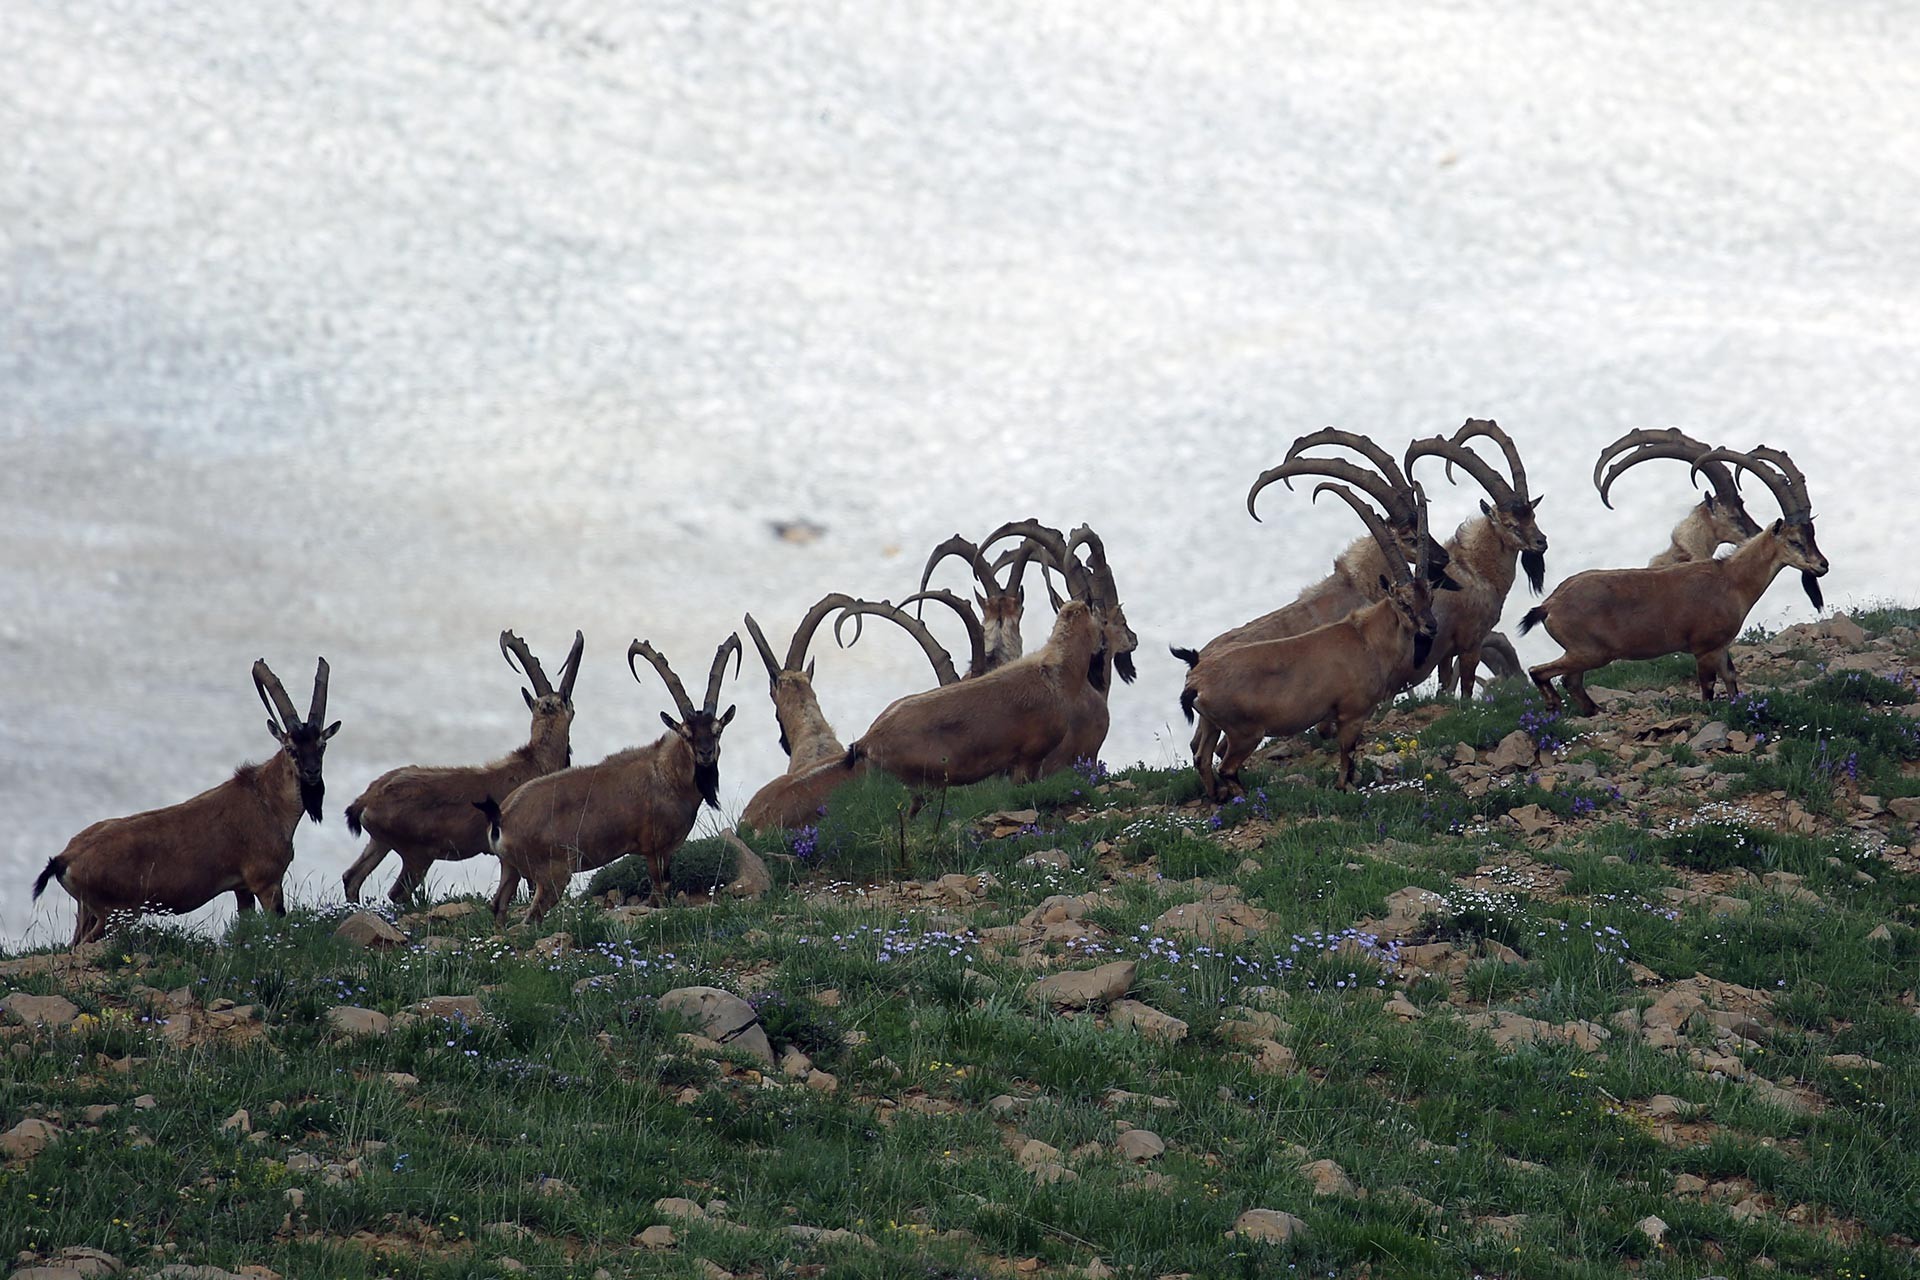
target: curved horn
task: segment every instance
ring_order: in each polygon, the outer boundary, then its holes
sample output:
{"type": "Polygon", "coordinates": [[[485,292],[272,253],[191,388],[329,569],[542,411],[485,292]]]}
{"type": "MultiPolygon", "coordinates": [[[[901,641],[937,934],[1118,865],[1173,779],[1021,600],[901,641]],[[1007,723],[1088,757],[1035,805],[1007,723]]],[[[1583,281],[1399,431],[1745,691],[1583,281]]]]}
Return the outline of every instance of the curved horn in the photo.
{"type": "Polygon", "coordinates": [[[1082,544],[1089,548],[1087,568],[1093,589],[1093,602],[1104,608],[1111,608],[1118,603],[1118,592],[1105,554],[1103,541],[1088,525],[1082,524],[1074,529],[1068,543],[1069,556],[1082,544]]]}
{"type": "Polygon", "coordinates": [[[1511,489],[1519,502],[1525,503],[1529,497],[1525,471],[1516,444],[1492,419],[1467,419],[1452,437],[1452,443],[1464,447],[1468,440],[1483,436],[1494,441],[1505,456],[1511,475],[1511,489]]]}
{"type": "Polygon", "coordinates": [[[323,656],[318,659],[307,723],[312,726],[317,727],[323,726],[327,702],[330,668],[323,656]]]}
{"type": "Polygon", "coordinates": [[[524,673],[533,686],[536,698],[551,695],[553,690],[538,661],[531,653],[525,641],[509,630],[503,630],[500,635],[500,647],[510,666],[524,673]]]}
{"type": "MultiPolygon", "coordinates": [[[[959,616],[968,636],[970,654],[967,675],[971,677],[983,674],[986,668],[984,629],[978,617],[967,602],[949,591],[935,590],[920,593],[902,600],[899,607],[903,612],[906,604],[924,600],[933,600],[948,605],[959,616]]],[[[840,625],[849,616],[844,614],[835,624],[835,634],[838,641],[840,625]]]]}
{"type": "Polygon", "coordinates": [[[274,674],[263,659],[258,659],[252,667],[252,677],[263,705],[277,720],[283,732],[288,732],[301,721],[296,709],[280,681],[274,674]]]}
{"type": "Polygon", "coordinates": [[[785,671],[798,672],[804,666],[807,650],[820,623],[834,608],[842,608],[853,602],[853,598],[842,593],[829,593],[813,605],[798,625],[792,637],[784,666],[785,671]]]}
{"type": "MultiPolygon", "coordinates": [[[[902,608],[885,601],[870,601],[845,598],[846,602],[835,624],[836,636],[840,626],[848,617],[869,614],[886,618],[900,625],[923,649],[931,663],[939,683],[944,686],[959,680],[950,655],[920,620],[911,616],[902,608]]],[[[931,598],[940,598],[929,593],[931,598]]]]}
{"type": "Polygon", "coordinates": [[[1418,549],[1414,573],[1417,580],[1423,582],[1431,582],[1432,558],[1434,550],[1439,550],[1445,555],[1444,550],[1439,548],[1429,534],[1427,498],[1422,488],[1416,485],[1411,487],[1417,531],[1416,537],[1418,549]]]}
{"type": "Polygon", "coordinates": [[[1404,500],[1391,481],[1343,459],[1309,457],[1291,458],[1261,473],[1247,494],[1248,513],[1258,522],[1255,502],[1260,492],[1274,480],[1284,480],[1291,489],[1291,477],[1309,475],[1330,477],[1365,491],[1389,513],[1404,505],[1404,500]]]}
{"type": "Polygon", "coordinates": [[[1380,547],[1393,570],[1396,581],[1406,581],[1408,574],[1407,559],[1403,547],[1388,527],[1383,518],[1350,489],[1339,483],[1329,481],[1316,485],[1311,498],[1316,501],[1321,492],[1332,491],[1345,500],[1357,512],[1380,547]]]}
{"type": "Polygon", "coordinates": [[[711,714],[716,710],[723,680],[726,661],[730,655],[735,659],[735,679],[739,677],[741,654],[741,645],[737,632],[732,634],[718,648],[710,671],[703,708],[706,713],[711,714]]]}
{"type": "Polygon", "coordinates": [[[1790,489],[1796,496],[1799,509],[1810,513],[1810,500],[1806,486],[1805,478],[1786,452],[1762,445],[1747,451],[1749,458],[1772,464],[1786,479],[1790,489]]]}
{"type": "Polygon", "coordinates": [[[1698,471],[1711,462],[1720,461],[1732,463],[1737,477],[1740,472],[1749,472],[1761,480],[1773,493],[1781,509],[1782,517],[1790,522],[1802,520],[1811,513],[1801,493],[1796,492],[1793,476],[1764,464],[1772,459],[1762,459],[1759,449],[1745,452],[1724,448],[1715,448],[1694,461],[1693,470],[1698,471]]]}
{"type": "MultiPolygon", "coordinates": [[[[1066,538],[1060,531],[1030,518],[1025,520],[1004,523],[981,543],[982,551],[1006,537],[1022,536],[1032,541],[1038,551],[1049,557],[1054,568],[1063,575],[1071,598],[1084,600],[1091,586],[1086,568],[1073,557],[1066,538]]],[[[1057,610],[1059,604],[1058,597],[1053,596],[1057,610]]],[[[1043,558],[1043,565],[1049,562],[1043,558]]]]}
{"type": "Polygon", "coordinates": [[[1396,488],[1407,488],[1408,481],[1401,468],[1391,455],[1365,435],[1328,427],[1296,439],[1290,447],[1284,460],[1291,460],[1304,449],[1323,444],[1350,448],[1364,456],[1396,488]]]}
{"type": "MultiPolygon", "coordinates": [[[[1638,430],[1627,433],[1601,450],[1593,469],[1593,481],[1605,506],[1611,509],[1609,487],[1627,470],[1649,459],[1667,458],[1692,462],[1710,451],[1710,446],[1685,434],[1676,428],[1654,430],[1638,430]]],[[[1719,500],[1741,510],[1743,506],[1731,471],[1724,462],[1713,462],[1702,469],[1707,475],[1719,500]]]]}
{"type": "Polygon", "coordinates": [[[984,555],[985,544],[976,545],[961,534],[956,533],[936,546],[925,565],[919,587],[922,592],[926,590],[934,569],[942,559],[955,555],[965,558],[971,566],[977,580],[988,595],[998,595],[1000,591],[984,555]]]}
{"type": "Polygon", "coordinates": [[[1513,505],[1516,501],[1514,491],[1482,458],[1455,442],[1439,435],[1410,443],[1404,457],[1405,468],[1410,475],[1417,458],[1429,456],[1443,457],[1449,464],[1448,474],[1451,481],[1451,464],[1457,463],[1475,479],[1498,504],[1513,505]]]}
{"type": "Polygon", "coordinates": [[[776,680],[782,669],[756,620],[749,613],[744,616],[745,624],[767,670],[770,680],[776,680]]]}
{"type": "Polygon", "coordinates": [[[577,676],[584,643],[583,632],[577,629],[572,645],[562,666],[560,684],[558,692],[561,699],[570,703],[575,681],[577,676]]]}
{"type": "Polygon", "coordinates": [[[648,643],[636,638],[630,645],[627,660],[636,681],[640,679],[634,661],[636,656],[646,658],[661,677],[681,714],[682,722],[688,721],[694,714],[696,709],[688,698],[683,685],[671,669],[664,657],[648,643]]]}

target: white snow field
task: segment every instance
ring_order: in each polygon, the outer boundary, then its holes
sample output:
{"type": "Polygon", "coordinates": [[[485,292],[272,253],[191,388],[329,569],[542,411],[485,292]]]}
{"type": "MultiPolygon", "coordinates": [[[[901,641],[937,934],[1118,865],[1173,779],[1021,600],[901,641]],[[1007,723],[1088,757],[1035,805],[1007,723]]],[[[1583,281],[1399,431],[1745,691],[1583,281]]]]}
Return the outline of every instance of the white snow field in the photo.
{"type": "MultiPolygon", "coordinates": [[[[1680,467],[1636,470],[1603,510],[1587,479],[1596,448],[1629,427],[1677,425],[1732,444],[1788,447],[1810,476],[1833,605],[1920,596],[1920,571],[1902,527],[1915,481],[1920,397],[1920,10],[1893,2],[1679,6],[1620,1],[1337,4],[822,0],[354,2],[315,6],[18,2],[0,47],[0,941],[64,941],[73,915],[61,891],[29,904],[29,878],[87,823],[183,799],[272,750],[247,672],[264,655],[303,704],[316,653],[333,664],[327,822],[298,832],[293,897],[326,900],[353,852],[339,809],[385,768],[489,759],[523,740],[525,714],[494,637],[511,625],[555,664],[575,626],[588,634],[574,739],[580,761],[657,735],[665,691],[626,674],[627,641],[649,637],[694,685],[745,609],[779,632],[825,590],[900,597],[936,540],[1026,514],[1103,533],[1142,647],[1140,683],[1116,690],[1109,762],[1176,762],[1185,744],[1169,642],[1195,643],[1286,598],[1359,529],[1347,510],[1275,489],[1249,521],[1244,490],[1297,433],[1335,423],[1398,443],[1492,415],[1522,442],[1550,538],[1549,578],[1650,556],[1689,499],[1680,467]],[[778,541],[771,521],[825,525],[811,544],[778,541]]],[[[930,675],[906,638],[872,629],[857,650],[818,646],[821,699],[845,739],[930,675]]],[[[729,814],[783,762],[752,649],[721,763],[729,814]]],[[[1782,575],[1753,618],[1773,625],[1813,616],[1792,575],[1782,575]]],[[[1436,515],[1450,529],[1478,496],[1434,477],[1436,515]]],[[[442,874],[439,886],[491,884],[480,859],[442,874]]]]}

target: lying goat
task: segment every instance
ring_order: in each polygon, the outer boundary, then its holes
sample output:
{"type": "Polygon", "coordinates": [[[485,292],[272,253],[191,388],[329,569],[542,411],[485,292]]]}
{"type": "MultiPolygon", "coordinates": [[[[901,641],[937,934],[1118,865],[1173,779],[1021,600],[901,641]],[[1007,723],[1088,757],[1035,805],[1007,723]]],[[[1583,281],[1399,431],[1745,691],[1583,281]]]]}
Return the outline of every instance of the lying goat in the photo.
{"type": "MultiPolygon", "coordinates": [[[[1669,546],[1647,562],[1650,568],[1712,558],[1722,544],[1740,544],[1760,533],[1760,527],[1746,510],[1734,474],[1724,461],[1710,460],[1693,475],[1706,474],[1712,487],[1671,531],[1669,546]]],[[[1593,469],[1593,481],[1604,505],[1611,509],[1609,487],[1628,469],[1650,459],[1667,458],[1696,463],[1712,451],[1709,445],[1671,429],[1630,431],[1602,449],[1593,469]]]]}
{"type": "Polygon", "coordinates": [[[496,922],[503,923],[523,877],[534,891],[528,920],[536,923],[561,899],[571,876],[637,853],[646,858],[651,882],[650,902],[663,902],[671,855],[686,840],[702,800],[717,809],[719,738],[737,708],[714,714],[728,658],[740,659],[740,643],[736,633],[720,646],[712,664],[703,707],[696,710],[664,658],[644,641],[634,640],[627,659],[637,681],[634,657],[645,657],[662,677],[682,717],[660,716],[670,731],[652,744],[619,752],[593,765],[566,769],[526,782],[498,805],[490,797],[480,805],[491,823],[490,846],[501,862],[501,880],[491,905],[496,922]]]}
{"type": "Polygon", "coordinates": [[[1566,653],[1529,671],[1551,710],[1558,711],[1562,701],[1550,682],[1558,677],[1583,714],[1595,715],[1599,708],[1584,689],[1584,674],[1619,659],[1649,659],[1680,652],[1693,654],[1703,701],[1712,701],[1716,678],[1730,698],[1739,692],[1729,651],[1751,609],[1783,567],[1799,568],[1809,597],[1818,608],[1822,597],[1816,579],[1828,572],[1828,560],[1818,549],[1804,477],[1786,454],[1763,446],[1744,453],[1718,448],[1693,461],[1694,470],[1721,459],[1762,479],[1778,499],[1783,516],[1723,559],[1706,558],[1662,567],[1585,571],[1569,578],[1521,621],[1522,634],[1541,623],[1566,653]]]}
{"type": "Polygon", "coordinates": [[[284,916],[283,878],[294,857],[293,835],[303,812],[316,823],[321,820],[324,791],[322,760],[327,743],[341,727],[337,721],[323,728],[330,668],[323,657],[318,663],[309,713],[303,721],[281,684],[262,659],[253,665],[252,676],[280,750],[268,763],[241,765],[229,780],[176,805],[94,824],[74,837],[62,853],[50,859],[32,886],[35,900],[54,879],[76,900],[78,915],[72,946],[102,938],[113,913],[189,912],[230,891],[240,911],[249,911],[257,904],[284,916]]]}
{"type": "Polygon", "coordinates": [[[487,852],[488,824],[476,805],[488,796],[505,796],[530,779],[563,769],[570,763],[570,726],[575,712],[571,697],[584,642],[579,630],[561,669],[559,690],[555,690],[523,640],[509,630],[500,634],[500,648],[512,669],[523,671],[534,688],[521,690],[532,717],[528,741],[503,758],[485,765],[460,767],[405,766],[379,776],[345,811],[347,827],[355,835],[368,834],[368,846],[342,877],[347,901],[358,903],[364,882],[390,852],[399,852],[403,869],[387,893],[392,902],[405,902],[417,893],[434,861],[462,861],[487,852]]]}
{"type": "Polygon", "coordinates": [[[1388,525],[1355,492],[1336,482],[1325,482],[1314,493],[1331,490],[1352,505],[1379,544],[1393,577],[1382,585],[1383,598],[1349,613],[1345,618],[1298,635],[1184,656],[1191,664],[1179,703],[1185,715],[1201,727],[1194,746],[1194,761],[1206,794],[1218,803],[1244,791],[1238,776],[1242,766],[1266,736],[1294,734],[1323,724],[1330,724],[1339,746],[1338,788],[1347,790],[1353,777],[1352,753],[1373,710],[1404,686],[1406,673],[1425,660],[1435,632],[1423,503],[1418,512],[1417,562],[1411,574],[1388,525]],[[1222,750],[1216,778],[1215,751],[1222,750]]]}

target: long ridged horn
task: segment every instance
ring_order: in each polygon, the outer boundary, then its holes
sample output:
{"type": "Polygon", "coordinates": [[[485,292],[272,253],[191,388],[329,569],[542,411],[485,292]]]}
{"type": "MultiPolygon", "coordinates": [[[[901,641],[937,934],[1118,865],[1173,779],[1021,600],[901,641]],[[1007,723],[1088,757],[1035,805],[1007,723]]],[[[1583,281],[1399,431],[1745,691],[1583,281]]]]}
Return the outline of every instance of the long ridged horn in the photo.
{"type": "Polygon", "coordinates": [[[636,681],[640,679],[634,663],[635,657],[644,657],[652,665],[663,681],[681,714],[682,723],[689,722],[695,713],[695,709],[677,675],[673,672],[665,658],[647,642],[636,638],[630,645],[627,661],[636,681]]]}
{"type": "MultiPolygon", "coordinates": [[[[1611,509],[1610,486],[1627,470],[1647,460],[1663,458],[1693,462],[1710,451],[1710,446],[1685,434],[1676,428],[1635,430],[1625,434],[1601,450],[1593,470],[1593,481],[1604,505],[1611,509]]],[[[1731,470],[1724,462],[1715,461],[1700,469],[1708,478],[1719,501],[1729,507],[1739,521],[1751,525],[1731,470]]],[[[1697,485],[1699,473],[1689,472],[1697,485]]],[[[1746,531],[1750,534],[1758,531],[1756,526],[1746,531]]]]}
{"type": "Polygon", "coordinates": [[[1090,602],[1102,608],[1110,609],[1118,603],[1118,593],[1106,556],[1102,540],[1088,525],[1082,524],[1073,530],[1067,545],[1068,553],[1071,557],[1079,546],[1086,545],[1089,549],[1087,566],[1092,588],[1090,602]]]}
{"type": "Polygon", "coordinates": [[[307,723],[316,728],[323,726],[327,703],[330,668],[323,656],[318,659],[307,723]]]}
{"type": "Polygon", "coordinates": [[[1392,569],[1396,583],[1408,580],[1409,572],[1405,550],[1382,517],[1352,490],[1337,482],[1325,481],[1315,487],[1312,497],[1315,502],[1322,492],[1331,491],[1346,501],[1358,513],[1379,546],[1392,569]]]}
{"type": "MultiPolygon", "coordinates": [[[[858,616],[866,614],[887,618],[902,627],[920,645],[927,656],[941,686],[957,682],[960,678],[953,665],[951,656],[921,621],[906,612],[903,608],[886,601],[870,601],[847,598],[835,625],[836,639],[843,623],[850,617],[856,619],[855,643],[860,635],[858,616]]],[[[930,598],[939,599],[937,595],[928,592],[930,598]]],[[[982,659],[984,663],[984,649],[982,645],[982,659]]]]}
{"type": "Polygon", "coordinates": [[[791,672],[798,672],[804,667],[807,651],[821,621],[836,608],[843,608],[854,601],[853,597],[837,592],[824,596],[812,606],[797,626],[790,642],[784,669],[791,672]]]}
{"type": "Polygon", "coordinates": [[[571,697],[578,671],[584,644],[583,632],[578,629],[561,670],[561,676],[558,692],[561,700],[571,703],[571,697]]]}
{"type": "Polygon", "coordinates": [[[550,696],[554,691],[537,659],[532,654],[525,641],[509,630],[503,630],[500,634],[500,647],[511,667],[524,674],[533,686],[535,697],[550,696]]]}
{"type": "Polygon", "coordinates": [[[290,733],[292,729],[302,723],[295,707],[280,681],[263,659],[258,659],[252,667],[252,676],[263,705],[277,721],[283,733],[290,733]]]}
{"type": "Polygon", "coordinates": [[[1249,514],[1257,521],[1256,500],[1262,490],[1276,480],[1282,480],[1290,489],[1293,476],[1316,476],[1329,477],[1365,491],[1387,511],[1392,512],[1404,503],[1404,495],[1397,493],[1393,482],[1344,459],[1290,456],[1288,460],[1261,473],[1249,490],[1246,501],[1249,514]]]}
{"type": "Polygon", "coordinates": [[[1444,437],[1436,436],[1411,442],[1404,456],[1404,467],[1410,475],[1416,459],[1429,456],[1441,457],[1449,463],[1448,477],[1451,481],[1451,464],[1457,463],[1475,479],[1495,502],[1503,506],[1518,505],[1514,491],[1492,468],[1485,460],[1462,446],[1444,437]]]}
{"type": "Polygon", "coordinates": [[[1416,484],[1411,488],[1417,531],[1417,541],[1418,549],[1414,574],[1419,581],[1431,583],[1431,574],[1433,566],[1432,555],[1434,550],[1439,549],[1444,553],[1429,535],[1427,499],[1423,489],[1416,484]]]}
{"type": "Polygon", "coordinates": [[[770,681],[776,681],[782,669],[755,618],[749,613],[744,616],[745,624],[766,668],[770,681]]]}
{"type": "Polygon", "coordinates": [[[1363,434],[1327,427],[1319,431],[1298,437],[1289,448],[1285,460],[1291,460],[1303,450],[1323,444],[1349,448],[1361,454],[1396,488],[1405,489],[1409,483],[1399,464],[1387,451],[1363,434]]]}
{"type": "MultiPolygon", "coordinates": [[[[902,600],[899,606],[903,611],[907,604],[930,600],[945,604],[958,615],[968,636],[969,646],[969,659],[968,678],[985,673],[987,661],[983,625],[969,603],[953,593],[945,590],[934,590],[920,593],[902,600]]],[[[835,635],[838,642],[841,624],[847,619],[844,614],[835,624],[835,635]]],[[[856,616],[856,641],[859,624],[856,616]]]]}
{"type": "Polygon", "coordinates": [[[1761,480],[1773,493],[1781,509],[1782,517],[1790,523],[1805,523],[1811,520],[1810,502],[1806,494],[1804,478],[1785,453],[1765,446],[1744,452],[1725,448],[1717,448],[1704,455],[1693,464],[1696,471],[1712,461],[1724,461],[1732,464],[1737,478],[1740,472],[1749,472],[1761,480]]]}
{"type": "MultiPolygon", "coordinates": [[[[1511,473],[1511,488],[1518,502],[1524,504],[1530,497],[1525,471],[1517,447],[1511,438],[1493,419],[1469,419],[1451,437],[1452,443],[1464,447],[1468,440],[1483,436],[1494,441],[1504,455],[1511,473]]],[[[1449,468],[1448,479],[1452,479],[1449,468]]]]}
{"type": "Polygon", "coordinates": [[[735,679],[739,678],[741,651],[741,645],[737,632],[732,634],[718,647],[710,672],[703,709],[711,715],[717,708],[721,687],[725,674],[725,666],[729,655],[735,659],[735,679]]]}
{"type": "MultiPolygon", "coordinates": [[[[1089,571],[1070,553],[1067,540],[1060,530],[1041,524],[1036,518],[1004,523],[980,544],[983,551],[1004,538],[1017,536],[1029,539],[1036,547],[1031,554],[1045,566],[1049,563],[1065,580],[1070,597],[1079,600],[1086,600],[1092,587],[1089,571]]],[[[1061,603],[1049,584],[1049,593],[1057,609],[1061,603]]]]}
{"type": "Polygon", "coordinates": [[[985,543],[977,545],[960,534],[956,533],[935,547],[924,567],[918,590],[923,592],[927,589],[932,573],[940,561],[949,556],[957,555],[967,560],[985,594],[989,597],[1002,594],[984,554],[985,543]]]}

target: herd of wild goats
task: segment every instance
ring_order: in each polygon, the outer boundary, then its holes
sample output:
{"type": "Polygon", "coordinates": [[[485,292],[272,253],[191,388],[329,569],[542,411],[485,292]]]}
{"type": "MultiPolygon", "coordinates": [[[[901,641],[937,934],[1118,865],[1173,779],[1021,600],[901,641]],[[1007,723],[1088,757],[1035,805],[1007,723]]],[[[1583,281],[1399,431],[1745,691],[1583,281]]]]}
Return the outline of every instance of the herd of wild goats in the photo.
{"type": "MultiPolygon", "coordinates": [[[[1100,537],[1083,525],[1069,535],[1031,520],[1005,524],[977,545],[958,535],[934,548],[916,593],[897,605],[829,594],[806,613],[780,662],[751,614],[744,621],[766,667],[789,770],[757,791],[741,814],[741,825],[763,830],[812,824],[835,790],[870,768],[892,774],[919,794],[1002,774],[1029,781],[1097,756],[1107,734],[1111,675],[1131,681],[1136,647],[1100,537]],[[805,652],[819,624],[837,609],[836,626],[873,614],[903,626],[929,655],[939,687],[895,700],[851,746],[843,746],[819,709],[805,652]],[[1021,651],[1022,577],[1036,563],[1056,611],[1049,640],[1035,653],[1021,651]],[[930,600],[954,610],[972,647],[965,674],[905,605],[930,600]],[[972,564],[979,606],[927,585],[938,563],[956,554],[972,564]]],[[[1469,420],[1455,434],[1413,441],[1399,462],[1367,437],[1330,428],[1303,436],[1249,490],[1248,511],[1268,484],[1307,475],[1353,507],[1368,531],[1288,605],[1176,655],[1189,665],[1180,708],[1197,726],[1191,748],[1206,794],[1218,801],[1240,792],[1239,769],[1264,739],[1316,728],[1339,743],[1338,787],[1351,785],[1353,750],[1375,708],[1437,671],[1441,690],[1470,698],[1483,656],[1494,675],[1518,674],[1517,657],[1496,628],[1519,563],[1539,592],[1547,547],[1515,443],[1491,420],[1469,420]],[[1423,457],[1464,469],[1491,499],[1443,545],[1429,536],[1424,491],[1409,475],[1423,457]],[[1467,445],[1488,439],[1504,454],[1507,476],[1467,445]],[[1319,448],[1347,449],[1364,462],[1308,453],[1319,448]]],[[[697,708],[662,654],[640,639],[627,652],[655,668],[680,712],[661,739],[580,768],[570,766],[571,694],[584,641],[577,632],[555,688],[521,638],[503,632],[502,652],[529,679],[530,741],[493,764],[475,767],[403,767],[379,777],[344,811],[349,828],[369,844],[344,877],[349,900],[390,851],[403,861],[390,897],[409,898],[434,862],[492,853],[502,867],[492,912],[503,922],[523,879],[531,884],[533,920],[558,903],[572,875],[641,853],[659,901],[670,856],[689,834],[702,799],[717,809],[719,739],[735,710],[716,713],[728,658],[741,665],[737,633],[719,647],[697,708]]],[[[1817,547],[1804,476],[1780,450],[1712,448],[1672,429],[1630,432],[1603,450],[1592,475],[1603,502],[1622,471],[1650,458],[1682,459],[1711,485],[1646,568],[1583,571],[1560,584],[1519,626],[1542,625],[1566,652],[1529,672],[1551,709],[1560,705],[1555,676],[1586,715],[1597,712],[1582,677],[1613,660],[1692,653],[1703,698],[1738,692],[1729,650],[1749,611],[1782,567],[1796,567],[1816,608],[1828,563],[1817,547]],[[1739,473],[1756,475],[1778,499],[1781,517],[1763,530],[1743,507],[1739,473]]],[[[114,913],[194,910],[222,893],[284,913],[282,885],[301,813],[321,819],[323,750],[340,723],[325,724],[328,666],[321,658],[305,719],[263,660],[252,673],[281,752],[184,803],[87,827],[38,875],[35,898],[55,879],[79,904],[74,945],[101,938],[114,913]]]]}

